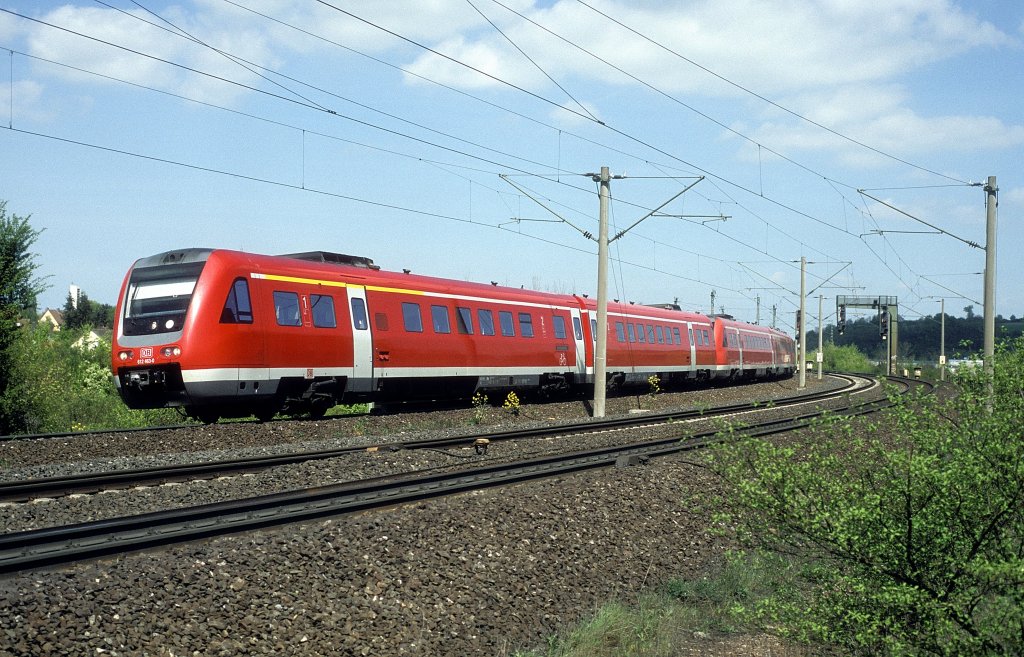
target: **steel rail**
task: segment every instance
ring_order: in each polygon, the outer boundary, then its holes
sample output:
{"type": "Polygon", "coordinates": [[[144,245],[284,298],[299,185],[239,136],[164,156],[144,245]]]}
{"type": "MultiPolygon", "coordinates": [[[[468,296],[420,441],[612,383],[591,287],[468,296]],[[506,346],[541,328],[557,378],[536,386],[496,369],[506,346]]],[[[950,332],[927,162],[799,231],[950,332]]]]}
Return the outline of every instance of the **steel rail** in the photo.
{"type": "MultiPolygon", "coordinates": [[[[0,535],[0,575],[244,531],[391,506],[468,491],[611,466],[625,458],[635,457],[645,459],[694,449],[726,439],[717,431],[709,431],[692,436],[676,435],[627,446],[607,447],[567,454],[555,455],[455,472],[381,478],[267,495],[254,498],[9,534],[0,535]]],[[[771,435],[807,426],[822,413],[814,412],[791,418],[770,421],[742,429],[740,436],[771,435]]],[[[891,403],[885,399],[850,405],[834,412],[859,414],[877,411],[891,403]]]]}
{"type": "Polygon", "coordinates": [[[772,407],[776,408],[822,400],[842,395],[857,386],[857,377],[835,374],[836,378],[844,378],[848,382],[842,388],[806,393],[768,402],[746,402],[703,409],[678,410],[551,425],[541,428],[488,431],[440,439],[429,439],[336,448],[327,450],[304,451],[275,455],[123,470],[114,472],[92,473],[14,481],[0,482],[0,502],[20,502],[41,498],[54,498],[68,495],[199,480],[255,472],[279,466],[333,458],[373,450],[434,449],[473,444],[482,439],[492,442],[598,432],[714,416],[772,407]]]}

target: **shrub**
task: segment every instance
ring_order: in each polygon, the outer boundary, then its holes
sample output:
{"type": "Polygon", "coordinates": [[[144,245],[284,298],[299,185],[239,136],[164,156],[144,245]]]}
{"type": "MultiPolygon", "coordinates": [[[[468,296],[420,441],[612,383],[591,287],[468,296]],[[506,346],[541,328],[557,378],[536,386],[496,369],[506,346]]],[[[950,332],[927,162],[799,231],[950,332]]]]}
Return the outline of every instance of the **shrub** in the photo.
{"type": "Polygon", "coordinates": [[[780,590],[761,610],[794,636],[840,644],[873,653],[957,655],[1020,654],[1024,645],[1024,430],[1024,340],[1000,347],[992,380],[979,368],[970,368],[958,377],[958,394],[944,401],[931,396],[893,397],[893,409],[879,425],[833,417],[795,441],[780,447],[759,439],[738,442],[716,449],[716,468],[732,486],[724,504],[731,506],[731,520],[749,547],[789,555],[811,586],[810,599],[780,590]]]}

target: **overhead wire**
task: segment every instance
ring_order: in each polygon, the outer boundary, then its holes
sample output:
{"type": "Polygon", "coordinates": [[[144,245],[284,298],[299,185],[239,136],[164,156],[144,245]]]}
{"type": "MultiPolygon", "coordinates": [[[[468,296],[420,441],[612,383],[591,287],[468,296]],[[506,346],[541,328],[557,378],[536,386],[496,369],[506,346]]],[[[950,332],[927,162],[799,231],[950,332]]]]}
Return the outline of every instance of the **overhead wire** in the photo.
{"type": "MultiPolygon", "coordinates": [[[[758,194],[747,188],[743,186],[733,182],[723,177],[715,175],[715,174],[705,170],[699,167],[695,167],[698,171],[703,171],[710,176],[717,179],[722,181],[724,183],[738,188],[749,193],[753,193],[756,196],[760,196],[765,199],[774,202],[770,199],[768,197],[764,197],[763,194],[758,194]]],[[[790,210],[795,212],[796,214],[804,216],[814,220],[827,226],[845,233],[849,235],[854,235],[848,230],[841,229],[827,222],[822,221],[817,218],[790,207],[786,204],[779,202],[777,204],[781,207],[786,208],[790,210]]],[[[676,160],[685,164],[692,167],[696,166],[660,149],[654,148],[653,145],[649,144],[645,141],[633,138],[636,143],[640,143],[646,147],[651,148],[657,152],[659,152],[668,156],[675,160],[676,160]]],[[[260,93],[264,93],[275,97],[282,98],[279,95],[267,92],[265,90],[261,90],[257,88],[242,84],[216,76],[210,76],[222,80],[225,82],[233,84],[237,84],[253,91],[256,91],[260,93]]],[[[453,149],[447,149],[454,152],[467,157],[472,157],[476,159],[480,159],[482,161],[488,162],[489,164],[493,164],[497,166],[508,166],[505,164],[496,162],[482,158],[480,158],[477,156],[453,149]]],[[[320,3],[333,8],[357,19],[366,22],[365,20],[358,17],[351,13],[336,7],[335,7],[329,3],[318,0],[320,3]]],[[[190,67],[189,67],[164,60],[160,58],[153,58],[159,60],[172,65],[179,66],[195,73],[206,74],[190,67]]],[[[140,53],[137,51],[119,46],[116,44],[112,44],[108,42],[101,40],[97,39],[97,40],[108,45],[115,47],[119,47],[121,48],[142,56],[150,56],[143,53],[140,53]]],[[[68,30],[59,26],[55,26],[51,24],[47,23],[43,21],[37,21],[51,26],[57,28],[55,29],[60,29],[74,33],[76,33],[72,30],[68,30]]],[[[413,138],[435,147],[448,148],[423,140],[418,139],[420,138],[413,138]]],[[[373,25],[379,29],[383,29],[387,32],[394,34],[400,38],[405,38],[398,34],[389,31],[379,26],[373,25]]],[[[321,109],[321,111],[326,111],[330,113],[335,114],[332,110],[326,109],[321,106],[318,108],[313,106],[314,109],[321,109]]],[[[830,178],[823,176],[823,178],[831,184],[839,181],[834,181],[830,178]]],[[[24,18],[28,18],[30,20],[35,20],[37,19],[32,19],[10,11],[4,10],[12,14],[20,16],[24,18]]],[[[510,157],[514,157],[517,159],[523,159],[516,156],[505,153],[502,154],[510,157]]],[[[536,95],[522,89],[518,89],[526,93],[530,93],[530,95],[536,95]]],[[[549,100],[545,99],[548,103],[555,104],[554,102],[549,100]]],[[[281,98],[287,100],[292,100],[292,102],[297,102],[293,99],[281,98]]],[[[562,109],[566,109],[563,105],[557,105],[562,109]]],[[[874,250],[870,248],[870,245],[867,245],[869,249],[874,253],[874,250]]],[[[483,147],[477,144],[472,144],[477,147],[483,147]]],[[[430,129],[422,126],[418,126],[424,129],[430,129]]],[[[445,135],[451,138],[456,138],[450,135],[445,135]]],[[[440,54],[428,48],[427,49],[438,54],[440,54]]],[[[326,93],[331,93],[324,90],[320,90],[326,93]]],[[[625,133],[618,133],[621,134],[628,137],[625,133]]],[[[538,164],[540,163],[530,162],[534,164],[538,164]]],[[[604,124],[598,121],[601,125],[605,125],[604,124]]],[[[88,36],[85,38],[93,38],[88,36]]],[[[407,39],[405,40],[415,43],[407,39]]],[[[875,253],[876,257],[880,257],[875,253]]],[[[514,87],[516,85],[509,85],[514,87]]],[[[231,4],[237,4],[232,2],[231,4]]],[[[408,137],[408,135],[402,135],[408,137]]],[[[529,161],[528,159],[523,161],[529,161]]],[[[892,271],[891,267],[889,271],[892,271]]],[[[224,54],[228,57],[229,55],[224,54]]],[[[567,111],[572,111],[571,109],[567,111]]],[[[398,118],[397,116],[393,118],[398,118]]],[[[733,241],[738,241],[737,239],[733,241]]],[[[618,132],[620,131],[614,130],[618,132]]],[[[745,245],[749,247],[749,245],[745,245]]],[[[224,0],[227,1],[231,0],[224,0]]]]}

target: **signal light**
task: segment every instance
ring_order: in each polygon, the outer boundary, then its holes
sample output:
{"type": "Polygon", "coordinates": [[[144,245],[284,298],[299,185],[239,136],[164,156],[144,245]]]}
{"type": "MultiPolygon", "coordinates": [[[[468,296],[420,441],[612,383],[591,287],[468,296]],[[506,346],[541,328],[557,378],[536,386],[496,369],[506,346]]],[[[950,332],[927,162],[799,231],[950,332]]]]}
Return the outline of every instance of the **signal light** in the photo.
{"type": "Polygon", "coordinates": [[[837,324],[837,331],[839,335],[843,334],[845,330],[846,316],[846,308],[845,304],[839,306],[839,312],[837,324]]]}

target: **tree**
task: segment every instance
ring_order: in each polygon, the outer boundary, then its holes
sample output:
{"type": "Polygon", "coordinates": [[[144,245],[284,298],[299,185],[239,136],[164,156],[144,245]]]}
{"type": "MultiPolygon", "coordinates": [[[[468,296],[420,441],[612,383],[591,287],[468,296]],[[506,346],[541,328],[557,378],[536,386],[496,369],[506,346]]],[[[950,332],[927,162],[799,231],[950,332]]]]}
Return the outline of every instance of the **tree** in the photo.
{"type": "Polygon", "coordinates": [[[716,452],[716,467],[732,488],[722,502],[732,507],[735,525],[751,547],[787,555],[804,570],[808,591],[781,591],[761,608],[791,633],[873,653],[956,655],[1021,654],[1024,650],[1024,398],[1024,337],[998,348],[993,379],[987,380],[984,368],[963,368],[958,372],[955,396],[892,397],[893,409],[879,425],[832,416],[817,429],[781,446],[760,439],[729,443],[716,452]],[[986,397],[989,380],[996,395],[986,397]]]}
{"type": "Polygon", "coordinates": [[[113,307],[108,304],[100,304],[89,299],[84,291],[79,293],[78,301],[73,300],[70,292],[67,296],[62,312],[65,322],[65,328],[72,329],[82,328],[87,326],[113,328],[113,307]]]}
{"type": "MultiPolygon", "coordinates": [[[[31,228],[28,216],[8,215],[6,211],[6,201],[0,201],[0,401],[4,398],[11,382],[13,349],[21,334],[23,320],[35,318],[38,295],[46,289],[46,285],[36,275],[38,265],[30,249],[42,232],[31,228]]],[[[5,405],[0,405],[0,434],[9,434],[20,426],[17,416],[17,409],[4,410],[5,405]]]]}

